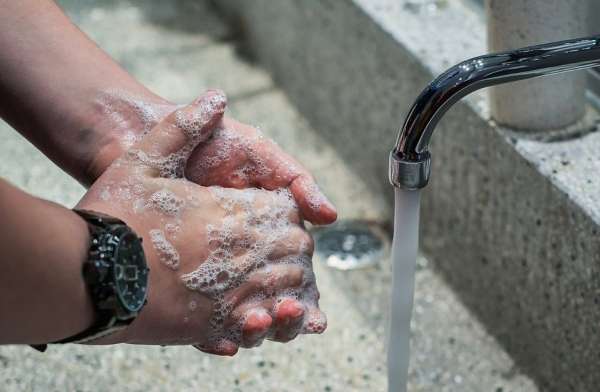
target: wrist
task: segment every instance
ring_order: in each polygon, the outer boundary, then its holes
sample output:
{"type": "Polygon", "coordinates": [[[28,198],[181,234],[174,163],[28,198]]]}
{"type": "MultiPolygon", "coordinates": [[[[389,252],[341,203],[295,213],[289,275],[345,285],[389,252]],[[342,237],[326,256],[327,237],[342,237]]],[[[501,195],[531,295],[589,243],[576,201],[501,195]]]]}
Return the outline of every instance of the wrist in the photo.
{"type": "Polygon", "coordinates": [[[106,169],[116,159],[159,121],[177,106],[143,88],[143,92],[137,91],[111,90],[98,92],[91,100],[86,113],[82,118],[82,129],[87,129],[93,142],[89,146],[86,156],[87,160],[84,165],[82,173],[76,178],[84,185],[91,185],[106,169]]]}
{"type": "Polygon", "coordinates": [[[60,339],[86,328],[93,322],[94,314],[93,305],[82,276],[82,269],[89,247],[89,235],[84,221],[74,212],[56,204],[30,196],[7,183],[0,181],[0,209],[4,210],[3,223],[7,228],[0,239],[0,246],[3,250],[4,255],[0,277],[0,315],[3,321],[0,325],[0,343],[44,343],[60,339]]]}
{"type": "Polygon", "coordinates": [[[80,332],[56,343],[79,343],[102,344],[103,339],[115,339],[120,342],[124,341],[120,333],[135,320],[139,312],[146,303],[149,271],[146,261],[141,239],[134,230],[119,219],[100,213],[88,210],[75,209],[75,212],[87,222],[90,238],[87,260],[83,263],[82,274],[88,293],[91,298],[95,312],[95,320],[91,326],[80,332]]]}
{"type": "Polygon", "coordinates": [[[69,317],[69,325],[64,328],[62,338],[72,335],[89,327],[95,321],[95,314],[94,307],[82,274],[83,264],[87,258],[90,241],[87,225],[83,219],[71,210],[66,210],[68,213],[68,222],[64,223],[71,228],[65,228],[65,233],[70,233],[74,240],[69,253],[73,253],[66,257],[72,259],[74,265],[65,274],[66,281],[63,287],[70,287],[71,296],[69,300],[65,300],[65,308],[70,308],[71,317],[69,317]]]}
{"type": "Polygon", "coordinates": [[[0,64],[0,94],[4,99],[0,112],[0,116],[9,123],[59,166],[82,183],[88,184],[95,179],[106,165],[108,158],[118,153],[118,149],[106,148],[105,157],[94,164],[90,163],[102,147],[113,144],[120,135],[114,135],[110,122],[103,118],[102,105],[98,105],[98,97],[115,86],[133,95],[152,102],[162,101],[133,78],[75,26],[54,2],[27,1],[3,2],[0,8],[0,23],[4,30],[0,37],[0,46],[4,52],[0,64]]]}

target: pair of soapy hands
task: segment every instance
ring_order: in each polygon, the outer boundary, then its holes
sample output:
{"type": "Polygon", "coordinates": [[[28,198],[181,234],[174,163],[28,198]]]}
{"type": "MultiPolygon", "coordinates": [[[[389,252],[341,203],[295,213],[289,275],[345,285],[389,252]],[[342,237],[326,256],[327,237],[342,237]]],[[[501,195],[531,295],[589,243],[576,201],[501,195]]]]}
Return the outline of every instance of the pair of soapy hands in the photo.
{"type": "Polygon", "coordinates": [[[109,214],[125,221],[142,237],[150,273],[148,302],[134,322],[126,329],[99,340],[99,344],[123,343],[146,344],[190,344],[205,352],[222,355],[234,355],[240,347],[255,347],[265,339],[287,342],[301,333],[321,333],[326,327],[326,319],[318,306],[318,296],[311,264],[313,241],[302,225],[304,219],[316,224],[331,224],[336,218],[335,208],[319,190],[312,177],[302,166],[254,128],[223,117],[227,101],[221,91],[210,90],[186,107],[170,105],[160,107],[161,118],[143,119],[133,111],[121,113],[123,132],[135,132],[138,138],[132,146],[122,143],[122,151],[114,150],[94,162],[94,169],[101,174],[77,207],[109,214]],[[142,128],[150,129],[142,137],[142,128]]]}

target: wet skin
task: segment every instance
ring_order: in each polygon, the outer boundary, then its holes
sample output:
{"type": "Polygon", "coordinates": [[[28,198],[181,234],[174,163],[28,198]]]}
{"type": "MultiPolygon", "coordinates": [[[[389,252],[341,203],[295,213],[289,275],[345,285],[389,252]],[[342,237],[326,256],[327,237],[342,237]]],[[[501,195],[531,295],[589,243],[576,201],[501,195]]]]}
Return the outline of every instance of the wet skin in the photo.
{"type": "MultiPolygon", "coordinates": [[[[106,212],[124,218],[142,237],[152,230],[158,219],[165,224],[170,219],[159,212],[136,213],[130,200],[102,200],[101,192],[119,182],[141,192],[141,197],[146,197],[161,189],[167,189],[181,199],[195,199],[196,208],[188,208],[177,218],[183,230],[169,241],[178,250],[181,273],[191,272],[206,256],[208,244],[198,240],[198,234],[209,225],[218,226],[223,219],[223,209],[211,194],[211,187],[220,186],[221,192],[230,192],[225,198],[235,200],[243,188],[265,188],[255,192],[256,209],[273,204],[273,194],[268,190],[287,189],[299,206],[290,210],[286,217],[296,228],[277,240],[284,240],[289,246],[274,246],[269,258],[274,264],[251,269],[234,285],[226,288],[218,295],[232,308],[215,328],[213,313],[215,300],[201,291],[188,290],[181,282],[181,274],[166,270],[160,254],[149,240],[144,244],[152,270],[148,305],[132,325],[122,334],[116,334],[99,343],[129,342],[135,343],[192,344],[203,351],[221,355],[234,355],[239,347],[254,347],[266,338],[283,342],[291,340],[299,333],[320,333],[326,328],[325,317],[318,308],[318,295],[310,267],[276,262],[294,254],[301,254],[309,261],[313,251],[312,240],[302,227],[303,218],[316,223],[329,223],[337,217],[334,208],[320,192],[307,172],[273,143],[259,135],[255,129],[222,117],[226,102],[219,92],[211,91],[192,104],[164,116],[166,106],[161,106],[162,120],[149,119],[157,123],[148,134],[130,148],[125,140],[117,147],[104,148],[102,160],[110,162],[110,156],[129,147],[129,152],[106,169],[81,202],[79,207],[106,212]],[[205,161],[213,154],[217,154],[223,141],[214,130],[227,128],[249,142],[231,146],[226,157],[207,172],[205,161]],[[276,294],[292,290],[300,292],[310,289],[317,294],[304,301],[276,294]],[[243,167],[254,167],[256,156],[267,169],[260,173],[247,170],[244,178],[230,175],[243,167]],[[177,116],[182,114],[194,117],[192,129],[177,122],[177,116]],[[164,171],[165,158],[175,154],[180,155],[168,170],[164,171]],[[193,301],[198,304],[192,315],[186,305],[193,301]],[[176,177],[183,172],[198,185],[176,177]],[[292,244],[302,242],[309,244],[300,249],[292,244]],[[256,300],[256,293],[270,293],[256,300]]],[[[122,123],[129,126],[137,121],[141,133],[154,124],[144,123],[133,109],[130,120],[122,123]]],[[[240,215],[235,218],[242,221],[248,216],[240,215]]]]}

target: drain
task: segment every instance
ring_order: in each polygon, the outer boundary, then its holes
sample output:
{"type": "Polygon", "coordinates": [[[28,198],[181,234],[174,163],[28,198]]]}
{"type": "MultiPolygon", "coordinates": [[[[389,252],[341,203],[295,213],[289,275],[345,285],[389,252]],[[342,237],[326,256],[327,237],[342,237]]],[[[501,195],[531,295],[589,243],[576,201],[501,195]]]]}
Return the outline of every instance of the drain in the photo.
{"type": "Polygon", "coordinates": [[[385,255],[389,246],[389,241],[385,233],[378,225],[367,221],[350,220],[346,221],[342,221],[330,226],[322,228],[318,228],[313,231],[315,243],[315,259],[319,260],[330,267],[342,270],[348,270],[362,268],[377,264],[385,255]]]}

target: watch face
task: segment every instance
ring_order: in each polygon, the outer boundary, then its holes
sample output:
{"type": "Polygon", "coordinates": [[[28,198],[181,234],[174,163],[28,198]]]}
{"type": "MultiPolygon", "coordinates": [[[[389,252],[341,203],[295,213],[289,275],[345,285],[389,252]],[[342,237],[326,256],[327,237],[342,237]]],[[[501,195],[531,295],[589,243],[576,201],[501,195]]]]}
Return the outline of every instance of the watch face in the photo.
{"type": "Polygon", "coordinates": [[[128,232],[119,237],[114,236],[118,244],[115,244],[116,248],[114,267],[115,287],[117,293],[124,307],[133,312],[139,311],[144,304],[146,296],[148,277],[148,269],[145,261],[143,249],[139,238],[131,232],[128,232]]]}

